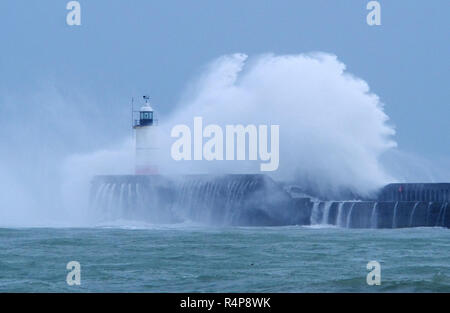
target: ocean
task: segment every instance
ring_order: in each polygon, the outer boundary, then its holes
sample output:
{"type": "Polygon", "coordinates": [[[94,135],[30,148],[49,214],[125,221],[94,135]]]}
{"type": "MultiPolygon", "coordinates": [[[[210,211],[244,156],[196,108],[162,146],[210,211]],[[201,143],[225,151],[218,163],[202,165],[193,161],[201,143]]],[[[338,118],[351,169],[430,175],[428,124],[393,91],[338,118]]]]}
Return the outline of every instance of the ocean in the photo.
{"type": "Polygon", "coordinates": [[[166,226],[139,224],[117,223],[88,228],[0,228],[0,292],[7,292],[289,292],[450,292],[450,231],[442,228],[374,229],[348,229],[322,226],[312,227],[295,226],[285,227],[235,227],[219,228],[185,224],[166,226]],[[78,261],[81,267],[80,285],[68,285],[65,278],[69,272],[66,266],[69,261],[78,261]],[[367,285],[366,278],[370,271],[366,266],[369,261],[378,261],[381,267],[381,285],[367,285]]]}

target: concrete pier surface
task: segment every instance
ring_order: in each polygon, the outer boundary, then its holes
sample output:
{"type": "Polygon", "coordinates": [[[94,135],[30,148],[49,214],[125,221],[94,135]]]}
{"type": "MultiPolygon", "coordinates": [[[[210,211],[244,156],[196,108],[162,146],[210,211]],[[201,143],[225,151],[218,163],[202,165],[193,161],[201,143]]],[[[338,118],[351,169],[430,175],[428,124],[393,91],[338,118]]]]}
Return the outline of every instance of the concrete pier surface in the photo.
{"type": "Polygon", "coordinates": [[[378,199],[382,201],[414,201],[437,202],[450,202],[450,183],[397,183],[393,184],[390,184],[384,187],[379,194],[378,199]]]}

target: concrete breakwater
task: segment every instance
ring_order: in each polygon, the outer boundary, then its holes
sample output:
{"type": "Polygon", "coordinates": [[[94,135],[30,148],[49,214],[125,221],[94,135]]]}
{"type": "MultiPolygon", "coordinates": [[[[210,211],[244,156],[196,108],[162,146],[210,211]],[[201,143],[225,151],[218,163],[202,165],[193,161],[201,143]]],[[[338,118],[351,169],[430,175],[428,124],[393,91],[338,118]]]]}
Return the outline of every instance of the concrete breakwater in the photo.
{"type": "Polygon", "coordinates": [[[436,202],[450,202],[450,183],[408,183],[404,184],[400,183],[390,184],[384,187],[380,192],[378,196],[378,201],[413,201],[436,202]]]}
{"type": "Polygon", "coordinates": [[[151,175],[147,176],[137,175],[128,176],[96,176],[92,182],[90,200],[92,211],[98,212],[97,216],[101,219],[110,219],[127,218],[143,220],[158,223],[169,223],[187,220],[215,225],[266,226],[304,224],[308,222],[309,216],[300,216],[308,212],[299,208],[288,193],[270,178],[264,175],[223,175],[219,176],[203,175],[192,175],[175,177],[151,175]]]}
{"type": "Polygon", "coordinates": [[[192,175],[175,177],[152,175],[134,175],[96,176],[92,182],[90,200],[92,211],[101,220],[128,219],[143,220],[154,223],[173,223],[187,220],[211,225],[260,226],[303,225],[332,225],[348,228],[393,228],[416,227],[450,227],[449,191],[450,184],[390,184],[381,190],[378,198],[370,201],[322,201],[305,196],[295,195],[287,191],[279,184],[266,175],[258,174],[246,175],[192,175]]]}
{"type": "Polygon", "coordinates": [[[448,203],[438,202],[423,202],[401,201],[397,202],[371,201],[354,201],[334,202],[330,201],[328,202],[316,202],[312,204],[310,223],[318,225],[333,225],[348,228],[396,228],[419,227],[450,227],[450,209],[448,203]]]}

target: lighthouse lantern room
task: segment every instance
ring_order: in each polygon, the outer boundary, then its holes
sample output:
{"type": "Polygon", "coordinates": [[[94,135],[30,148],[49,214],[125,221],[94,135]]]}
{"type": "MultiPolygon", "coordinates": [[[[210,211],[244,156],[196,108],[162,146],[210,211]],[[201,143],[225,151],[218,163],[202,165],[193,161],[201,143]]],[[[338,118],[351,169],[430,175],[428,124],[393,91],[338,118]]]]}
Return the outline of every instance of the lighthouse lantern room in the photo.
{"type": "Polygon", "coordinates": [[[142,126],[149,126],[153,125],[153,109],[148,104],[140,108],[140,114],[139,125],[142,126]]]}
{"type": "Polygon", "coordinates": [[[154,117],[154,110],[150,105],[148,96],[143,96],[145,102],[138,112],[139,114],[139,120],[136,120],[133,127],[135,131],[135,147],[136,151],[135,158],[135,171],[137,175],[151,175],[158,174],[158,170],[156,162],[158,149],[156,124],[154,117]]]}

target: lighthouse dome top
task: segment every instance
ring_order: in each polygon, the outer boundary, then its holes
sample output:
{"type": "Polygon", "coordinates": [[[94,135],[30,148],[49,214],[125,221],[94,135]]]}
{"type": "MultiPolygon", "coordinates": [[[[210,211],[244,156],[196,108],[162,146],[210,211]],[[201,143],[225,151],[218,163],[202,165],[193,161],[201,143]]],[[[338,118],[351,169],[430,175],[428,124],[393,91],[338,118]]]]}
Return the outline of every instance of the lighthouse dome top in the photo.
{"type": "Polygon", "coordinates": [[[146,106],[142,106],[140,109],[140,112],[152,112],[154,111],[152,107],[148,105],[144,105],[146,106]]]}

